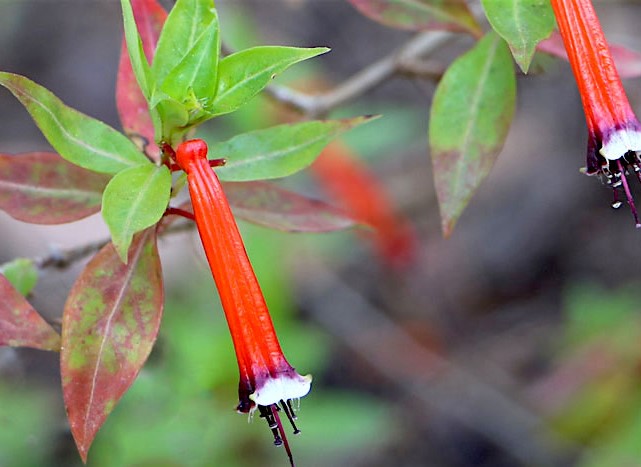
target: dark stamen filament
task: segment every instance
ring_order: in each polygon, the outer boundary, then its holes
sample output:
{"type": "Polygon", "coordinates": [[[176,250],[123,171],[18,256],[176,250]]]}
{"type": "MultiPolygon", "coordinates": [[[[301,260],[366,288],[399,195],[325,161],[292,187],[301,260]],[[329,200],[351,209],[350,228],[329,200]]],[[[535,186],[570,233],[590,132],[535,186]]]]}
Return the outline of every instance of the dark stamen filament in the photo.
{"type": "Polygon", "coordinates": [[[633,215],[635,222],[637,228],[641,228],[641,224],[639,221],[638,214],[631,193],[625,174],[620,158],[617,161],[618,168],[620,172],[620,180],[623,186],[627,201],[629,205],[633,215]]]}
{"type": "Polygon", "coordinates": [[[278,414],[279,410],[280,410],[277,404],[272,404],[269,408],[271,411],[273,418],[276,422],[278,428],[278,432],[279,432],[282,438],[283,443],[289,459],[291,467],[295,467],[293,456],[282,424],[280,418],[278,414]]]}
{"type": "Polygon", "coordinates": [[[300,432],[295,423],[296,417],[294,412],[291,406],[291,400],[284,401],[280,401],[281,406],[287,417],[294,430],[293,434],[298,435],[300,432]]]}
{"type": "Polygon", "coordinates": [[[279,434],[279,425],[276,421],[276,419],[274,416],[274,412],[271,407],[259,406],[260,416],[261,418],[265,418],[268,425],[274,437],[274,445],[279,446],[283,444],[283,441],[279,434]]]}

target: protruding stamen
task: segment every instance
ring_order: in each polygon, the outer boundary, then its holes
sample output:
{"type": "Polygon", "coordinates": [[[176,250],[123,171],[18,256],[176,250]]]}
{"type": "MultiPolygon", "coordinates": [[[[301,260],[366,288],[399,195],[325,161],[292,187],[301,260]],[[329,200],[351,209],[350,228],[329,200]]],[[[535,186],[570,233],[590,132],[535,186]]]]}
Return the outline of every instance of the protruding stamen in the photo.
{"type": "Polygon", "coordinates": [[[278,414],[279,408],[276,404],[272,404],[268,409],[270,409],[274,419],[278,427],[278,431],[279,431],[282,438],[283,443],[289,459],[291,467],[295,467],[293,456],[282,424],[280,418],[278,414]]]}
{"type": "Polygon", "coordinates": [[[271,407],[259,406],[260,417],[265,419],[271,431],[274,438],[274,445],[279,446],[283,444],[283,440],[279,433],[279,423],[277,423],[274,412],[271,407]]]}
{"type": "Polygon", "coordinates": [[[629,205],[633,215],[635,222],[637,228],[641,228],[641,224],[639,221],[638,215],[633,198],[632,197],[630,189],[628,185],[623,166],[620,159],[616,161],[620,172],[620,180],[623,186],[627,201],[629,205]]]}
{"type": "Polygon", "coordinates": [[[289,400],[285,401],[280,401],[281,406],[294,430],[293,433],[295,435],[299,434],[300,432],[295,423],[296,417],[291,407],[290,402],[289,400]]]}
{"type": "Polygon", "coordinates": [[[615,209],[617,209],[621,207],[622,203],[618,198],[618,190],[615,188],[613,188],[613,200],[611,204],[611,207],[615,209]]]}

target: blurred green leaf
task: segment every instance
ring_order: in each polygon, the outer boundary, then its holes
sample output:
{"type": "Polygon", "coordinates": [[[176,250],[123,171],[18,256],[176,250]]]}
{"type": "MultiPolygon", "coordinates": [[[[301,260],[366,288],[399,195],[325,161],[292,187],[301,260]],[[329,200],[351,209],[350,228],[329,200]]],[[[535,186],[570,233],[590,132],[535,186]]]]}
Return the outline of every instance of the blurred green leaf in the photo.
{"type": "Polygon", "coordinates": [[[293,174],[311,164],[329,142],[338,135],[363,123],[371,121],[371,117],[357,117],[351,119],[323,121],[313,121],[296,124],[287,124],[241,134],[225,142],[211,145],[209,153],[215,158],[221,157],[226,159],[226,164],[216,170],[220,179],[227,181],[246,181],[277,178],[293,174]]]}
{"type": "Polygon", "coordinates": [[[436,189],[442,220],[442,227],[445,237],[450,235],[458,219],[481,183],[490,172],[507,136],[515,109],[516,85],[512,59],[505,43],[497,34],[489,33],[470,50],[453,62],[438,85],[431,109],[429,129],[429,141],[436,189]]]}
{"type": "Polygon", "coordinates": [[[234,111],[246,103],[267,86],[274,77],[296,63],[319,55],[328,52],[328,48],[321,47],[313,48],[303,48],[272,46],[259,46],[235,53],[222,59],[219,64],[217,89],[214,101],[206,110],[213,116],[220,115],[234,111]]]}
{"type": "Polygon", "coordinates": [[[52,409],[57,403],[56,398],[49,392],[34,389],[31,385],[9,385],[7,381],[1,381],[0,386],[0,400],[2,404],[0,411],[0,425],[12,428],[0,430],[0,465],[9,467],[27,467],[51,465],[53,454],[57,441],[56,437],[59,433],[60,414],[55,414],[52,409]]]}
{"type": "Polygon", "coordinates": [[[74,164],[96,172],[115,174],[120,171],[149,161],[127,137],[100,121],[87,116],[65,105],[53,94],[45,88],[22,76],[0,71],[0,84],[9,90],[25,107],[49,142],[63,158],[74,164]]]}
{"type": "Polygon", "coordinates": [[[540,41],[550,36],[555,26],[554,15],[549,0],[482,0],[482,4],[489,22],[494,30],[507,42],[517,63],[523,72],[527,73],[537,45],[540,41]]]}
{"type": "Polygon", "coordinates": [[[156,166],[152,164],[145,164],[119,173],[111,180],[104,191],[102,213],[105,221],[110,231],[114,245],[122,261],[126,261],[128,251],[133,235],[158,222],[166,210],[169,201],[171,188],[171,175],[166,166],[156,166]]]}
{"type": "Polygon", "coordinates": [[[27,296],[33,289],[36,285],[38,280],[38,272],[32,260],[24,258],[18,258],[0,265],[0,274],[4,275],[6,278],[22,296],[27,296]]]}

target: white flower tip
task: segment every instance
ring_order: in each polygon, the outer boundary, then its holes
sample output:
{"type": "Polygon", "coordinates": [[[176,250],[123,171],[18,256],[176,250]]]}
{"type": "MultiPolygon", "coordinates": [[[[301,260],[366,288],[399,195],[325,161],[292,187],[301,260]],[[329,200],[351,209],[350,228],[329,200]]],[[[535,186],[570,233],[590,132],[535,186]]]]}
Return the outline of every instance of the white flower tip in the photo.
{"type": "Polygon", "coordinates": [[[604,139],[603,145],[599,151],[603,157],[609,160],[616,160],[620,158],[630,151],[641,152],[641,131],[626,129],[620,129],[612,133],[606,140],[604,139]]]}
{"type": "Polygon", "coordinates": [[[277,403],[282,400],[296,399],[303,397],[308,394],[311,388],[312,376],[310,375],[302,376],[296,373],[292,375],[282,375],[275,378],[269,378],[265,380],[263,384],[258,387],[254,393],[248,397],[258,405],[267,406],[277,403]]]}

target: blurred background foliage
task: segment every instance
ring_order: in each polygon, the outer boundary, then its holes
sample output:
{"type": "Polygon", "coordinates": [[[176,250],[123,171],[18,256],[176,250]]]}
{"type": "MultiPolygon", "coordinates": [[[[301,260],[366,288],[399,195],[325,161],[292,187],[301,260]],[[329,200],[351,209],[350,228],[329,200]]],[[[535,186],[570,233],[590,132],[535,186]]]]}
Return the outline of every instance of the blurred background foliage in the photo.
{"type": "MultiPolygon", "coordinates": [[[[396,78],[332,116],[379,114],[383,117],[347,135],[343,143],[375,173],[401,214],[411,221],[420,241],[409,265],[394,270],[379,258],[361,229],[324,235],[284,234],[244,224],[240,225],[288,359],[301,372],[314,374],[313,392],[301,401],[299,421],[303,434],[290,440],[299,466],[548,466],[612,467],[641,465],[641,291],[641,247],[628,212],[610,210],[608,190],[576,170],[584,164],[585,122],[568,65],[539,57],[541,72],[519,77],[517,115],[504,150],[494,170],[448,240],[441,238],[426,141],[427,116],[435,83],[411,78],[396,78]]],[[[257,466],[286,464],[284,452],[273,447],[264,421],[235,414],[237,369],[223,314],[194,231],[164,238],[160,243],[167,293],[162,332],[147,365],[99,434],[89,456],[88,466],[257,466]]],[[[118,127],[113,96],[121,29],[119,6],[115,0],[65,1],[0,0],[0,68],[26,75],[55,91],[70,105],[118,127]]],[[[333,53],[291,69],[278,82],[312,91],[331,87],[402,44],[411,35],[369,22],[342,0],[217,0],[225,41],[232,50],[265,43],[304,46],[330,45],[333,53]]],[[[80,466],[63,413],[55,355],[29,350],[0,349],[0,466],[80,466]]],[[[21,224],[0,212],[0,264],[19,256],[32,257],[106,237],[107,233],[98,216],[69,226],[39,227],[21,224]]],[[[199,133],[211,141],[297,118],[262,96],[240,111],[210,123],[199,133]]],[[[0,151],[14,153],[48,147],[24,111],[7,93],[0,93],[0,151]]],[[[609,38],[641,52],[640,5],[634,2],[595,2],[609,38]]],[[[62,271],[43,271],[30,301],[53,323],[58,320],[67,293],[81,265],[62,271]]],[[[281,182],[285,186],[331,201],[317,180],[304,172],[281,182]]],[[[445,47],[428,60],[443,68],[472,43],[463,37],[445,47]]],[[[634,108],[641,109],[641,82],[626,82],[634,108]]]]}

